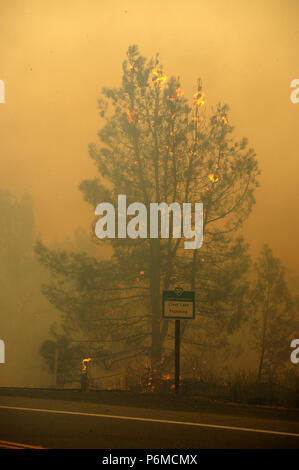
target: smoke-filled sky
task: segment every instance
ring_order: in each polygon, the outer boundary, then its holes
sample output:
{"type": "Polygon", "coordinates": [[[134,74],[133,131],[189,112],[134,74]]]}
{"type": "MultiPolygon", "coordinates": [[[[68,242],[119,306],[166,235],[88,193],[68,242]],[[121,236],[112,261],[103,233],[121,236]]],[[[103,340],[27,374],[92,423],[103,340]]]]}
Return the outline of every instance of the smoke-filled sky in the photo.
{"type": "Polygon", "coordinates": [[[87,151],[88,143],[97,141],[96,134],[101,125],[96,104],[102,87],[120,85],[122,65],[128,45],[137,44],[142,54],[149,58],[159,52],[166,74],[180,76],[185,95],[191,97],[195,90],[197,77],[201,76],[208,107],[220,101],[229,104],[231,109],[231,124],[236,127],[236,136],[246,136],[257,154],[262,173],[260,180],[261,185],[256,194],[257,203],[245,227],[244,233],[255,253],[264,241],[268,243],[287,266],[299,272],[298,242],[299,236],[298,146],[299,136],[299,104],[293,104],[290,99],[290,82],[299,76],[299,0],[184,0],[119,1],[89,0],[0,0],[0,78],[6,85],[6,102],[0,105],[0,187],[19,195],[26,190],[33,194],[37,229],[45,241],[60,240],[73,233],[79,225],[88,231],[93,217],[93,208],[86,203],[77,187],[81,180],[98,175],[87,151]]]}

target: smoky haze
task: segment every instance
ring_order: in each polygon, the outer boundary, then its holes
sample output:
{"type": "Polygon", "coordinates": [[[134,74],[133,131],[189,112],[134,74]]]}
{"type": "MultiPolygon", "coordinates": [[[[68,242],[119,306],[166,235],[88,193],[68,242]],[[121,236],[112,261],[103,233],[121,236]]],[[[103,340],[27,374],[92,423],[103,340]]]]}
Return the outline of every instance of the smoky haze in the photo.
{"type": "Polygon", "coordinates": [[[121,78],[121,66],[128,44],[138,44],[142,53],[149,58],[158,52],[168,75],[180,75],[186,96],[192,96],[198,76],[202,77],[208,107],[219,102],[230,104],[232,121],[238,135],[248,137],[257,154],[262,174],[260,179],[261,187],[256,194],[257,202],[253,213],[245,226],[246,236],[256,250],[266,239],[289,267],[298,270],[297,242],[298,238],[298,139],[299,107],[290,102],[290,82],[299,76],[298,54],[299,44],[298,14],[299,6],[297,1],[250,2],[228,1],[187,1],[183,4],[175,0],[163,2],[118,1],[106,4],[97,0],[57,2],[14,1],[1,3],[1,30],[0,34],[1,78],[6,83],[6,103],[0,107],[1,142],[0,185],[20,195],[25,189],[33,195],[35,209],[36,227],[46,241],[71,235],[78,226],[87,226],[91,220],[91,212],[77,188],[82,178],[95,175],[96,171],[87,154],[87,143],[95,141],[100,122],[97,110],[97,99],[103,86],[117,86],[121,78]]]}
{"type": "MultiPolygon", "coordinates": [[[[208,110],[219,102],[230,104],[230,116],[237,137],[247,136],[257,155],[261,172],[260,187],[255,193],[256,205],[241,231],[251,246],[251,251],[255,256],[266,241],[287,267],[294,287],[299,273],[298,242],[299,223],[298,214],[298,147],[299,105],[290,101],[290,82],[299,76],[299,2],[295,0],[265,2],[258,0],[247,2],[214,0],[208,1],[125,1],[104,2],[97,0],[73,0],[41,2],[37,0],[12,0],[0,3],[0,78],[5,84],[5,103],[0,104],[0,188],[20,198],[26,192],[32,195],[35,236],[39,235],[46,244],[63,243],[81,226],[88,233],[94,216],[91,206],[84,201],[78,186],[83,179],[97,176],[96,168],[88,155],[87,144],[97,141],[97,133],[102,124],[97,108],[97,100],[103,86],[119,86],[122,74],[121,65],[129,44],[137,44],[143,56],[152,57],[158,51],[167,76],[179,76],[186,96],[191,98],[196,89],[196,79],[201,76],[208,110]]],[[[56,315],[49,313],[42,331],[36,330],[43,340],[46,336],[46,330],[56,315]]],[[[36,302],[47,311],[43,299],[36,293],[36,302]]],[[[24,377],[20,383],[31,385],[37,383],[24,377]]],[[[33,329],[29,329],[27,338],[36,337],[33,329]]],[[[10,383],[20,385],[16,377],[10,383]]],[[[20,338],[18,329],[14,338],[20,338]]]]}

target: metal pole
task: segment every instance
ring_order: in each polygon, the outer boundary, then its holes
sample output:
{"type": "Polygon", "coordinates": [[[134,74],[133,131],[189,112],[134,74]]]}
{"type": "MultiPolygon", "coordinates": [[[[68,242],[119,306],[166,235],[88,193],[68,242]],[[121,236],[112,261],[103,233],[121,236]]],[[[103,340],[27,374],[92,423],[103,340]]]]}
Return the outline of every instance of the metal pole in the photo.
{"type": "Polygon", "coordinates": [[[179,393],[180,381],[180,320],[175,320],[175,393],[177,394],[179,393]]]}

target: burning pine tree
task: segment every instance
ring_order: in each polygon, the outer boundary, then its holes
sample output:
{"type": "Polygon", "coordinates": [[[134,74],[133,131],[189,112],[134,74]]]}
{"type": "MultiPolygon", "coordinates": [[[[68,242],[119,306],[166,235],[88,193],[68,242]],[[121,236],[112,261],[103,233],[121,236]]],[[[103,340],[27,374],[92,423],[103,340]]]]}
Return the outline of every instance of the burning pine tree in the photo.
{"type": "MultiPolygon", "coordinates": [[[[101,146],[90,145],[89,152],[99,171],[99,179],[83,181],[80,186],[86,200],[95,208],[100,201],[110,202],[116,207],[118,194],[126,194],[128,204],[140,200],[148,209],[151,202],[166,203],[202,202],[204,210],[203,223],[204,242],[201,250],[183,250],[184,239],[162,238],[94,240],[112,254],[110,260],[96,260],[83,254],[55,252],[38,243],[37,249],[41,262],[50,267],[54,276],[54,283],[43,290],[53,304],[65,314],[65,323],[90,338],[96,336],[105,345],[110,342],[115,347],[98,355],[112,363],[124,358],[150,357],[152,376],[158,376],[169,361],[165,346],[172,333],[172,324],[161,319],[161,291],[172,287],[179,283],[196,292],[196,298],[200,308],[201,320],[192,322],[192,334],[196,333],[198,345],[223,343],[226,333],[237,328],[243,317],[246,284],[243,278],[248,266],[247,246],[241,238],[235,238],[233,234],[248,216],[254,203],[254,191],[259,173],[254,151],[247,147],[247,140],[235,141],[232,136],[233,128],[229,123],[228,106],[219,104],[209,113],[205,110],[206,102],[200,79],[190,104],[185,96],[178,78],[168,78],[158,57],[147,61],[138,51],[137,46],[130,46],[123,64],[122,85],[118,88],[104,88],[99,104],[100,114],[104,122],[99,134],[101,146]]],[[[182,330],[187,342],[189,325],[184,325],[182,330]]]]}

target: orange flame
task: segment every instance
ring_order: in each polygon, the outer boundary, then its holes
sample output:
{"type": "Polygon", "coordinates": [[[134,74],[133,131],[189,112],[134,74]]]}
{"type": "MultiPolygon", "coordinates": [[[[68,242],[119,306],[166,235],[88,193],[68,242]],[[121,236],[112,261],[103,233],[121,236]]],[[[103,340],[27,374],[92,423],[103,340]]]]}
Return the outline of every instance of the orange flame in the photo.
{"type": "Polygon", "coordinates": [[[126,113],[128,122],[131,124],[134,122],[134,117],[136,114],[133,110],[132,112],[128,110],[126,113]]]}
{"type": "Polygon", "coordinates": [[[167,78],[167,76],[165,75],[163,75],[163,71],[155,68],[155,69],[152,70],[153,77],[153,81],[157,83],[162,84],[166,82],[167,78]]]}
{"type": "Polygon", "coordinates": [[[81,363],[82,371],[82,373],[86,373],[87,371],[87,366],[88,364],[91,360],[91,358],[85,358],[87,359],[83,359],[81,363]]]}
{"type": "Polygon", "coordinates": [[[176,91],[176,95],[179,97],[183,95],[184,93],[184,92],[181,88],[177,88],[176,91]]]}
{"type": "Polygon", "coordinates": [[[193,96],[193,104],[196,105],[200,106],[204,105],[205,101],[203,95],[200,91],[197,91],[193,96]]]}
{"type": "Polygon", "coordinates": [[[223,115],[220,119],[221,122],[226,125],[227,123],[228,125],[228,119],[224,116],[223,115]]]}
{"type": "Polygon", "coordinates": [[[128,66],[128,71],[131,72],[138,72],[138,67],[134,65],[130,64],[128,66]]]}
{"type": "Polygon", "coordinates": [[[209,174],[208,177],[209,178],[211,182],[215,183],[218,182],[219,178],[213,174],[209,174]]]}

